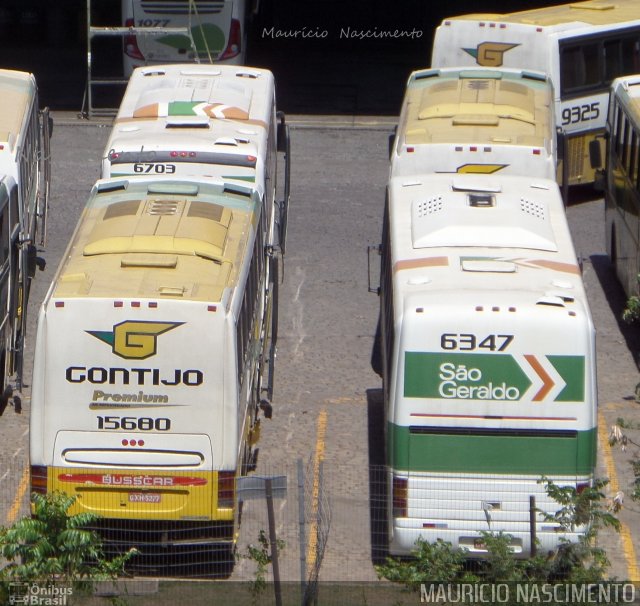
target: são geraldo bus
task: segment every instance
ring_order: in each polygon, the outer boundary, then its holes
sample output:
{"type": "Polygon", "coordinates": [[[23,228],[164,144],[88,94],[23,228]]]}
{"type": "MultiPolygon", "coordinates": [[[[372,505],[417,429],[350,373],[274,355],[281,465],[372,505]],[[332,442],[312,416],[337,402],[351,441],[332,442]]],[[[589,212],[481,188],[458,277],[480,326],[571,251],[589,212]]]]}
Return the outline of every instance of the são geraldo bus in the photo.
{"type": "Polygon", "coordinates": [[[553,84],[555,93],[555,113],[558,127],[566,134],[563,169],[564,178],[570,185],[594,182],[595,169],[590,160],[590,146],[599,145],[601,155],[604,148],[603,138],[610,82],[616,77],[640,72],[640,3],[635,0],[618,0],[612,2],[590,0],[503,14],[477,13],[446,18],[436,30],[432,52],[432,67],[482,66],[490,69],[503,67],[535,70],[547,73],[553,84]]]}
{"type": "MultiPolygon", "coordinates": [[[[429,175],[391,178],[383,226],[381,312],[388,491],[388,533],[390,554],[409,555],[419,538],[431,542],[443,540],[477,558],[488,554],[480,531],[505,532],[511,536],[511,549],[518,558],[531,554],[530,497],[535,497],[535,508],[551,513],[561,506],[546,495],[543,476],[562,486],[580,488],[592,482],[596,457],[596,410],[595,333],[558,186],[550,180],[504,175],[429,175]]],[[[564,532],[535,512],[535,530],[541,552],[557,549],[561,537],[574,542],[585,528],[564,532]]]]}
{"type": "Polygon", "coordinates": [[[8,70],[0,70],[0,328],[0,415],[13,393],[14,387],[19,390],[22,386],[23,355],[30,281],[34,274],[37,262],[37,246],[45,243],[45,224],[50,178],[50,120],[47,109],[40,110],[36,82],[33,74],[8,70]]]}
{"type": "Polygon", "coordinates": [[[408,80],[396,135],[391,151],[391,176],[433,173],[447,173],[524,174],[555,179],[557,166],[556,131],[551,83],[544,74],[510,69],[464,68],[442,68],[415,71],[408,80]]]}
{"type": "Polygon", "coordinates": [[[265,195],[260,185],[210,179],[171,179],[146,175],[97,181],[39,313],[31,402],[30,448],[32,492],[43,493],[59,490],[77,498],[72,512],[94,511],[102,516],[98,526],[109,546],[138,547],[144,556],[231,550],[236,538],[239,515],[235,481],[255,465],[255,444],[259,431],[259,410],[268,411],[274,360],[276,271],[266,271],[274,262],[274,249],[265,195]]]}

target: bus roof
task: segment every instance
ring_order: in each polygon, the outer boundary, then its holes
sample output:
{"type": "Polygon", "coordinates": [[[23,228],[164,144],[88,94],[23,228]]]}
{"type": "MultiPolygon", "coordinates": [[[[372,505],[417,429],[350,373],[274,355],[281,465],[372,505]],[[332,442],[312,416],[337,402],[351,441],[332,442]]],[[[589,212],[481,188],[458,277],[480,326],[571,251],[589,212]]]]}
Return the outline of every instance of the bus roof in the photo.
{"type": "Polygon", "coordinates": [[[459,175],[430,175],[414,179],[395,177],[390,181],[389,194],[393,246],[392,255],[394,274],[401,275],[403,283],[421,285],[429,292],[460,289],[494,290],[498,288],[521,290],[557,298],[562,305],[562,297],[583,297],[581,275],[567,223],[563,204],[557,184],[552,180],[513,176],[459,175]]]}
{"type": "Polygon", "coordinates": [[[25,116],[34,97],[36,89],[35,80],[32,74],[24,72],[0,69],[0,141],[7,144],[13,148],[23,126],[25,116]]]}
{"type": "Polygon", "coordinates": [[[640,75],[634,75],[615,79],[611,84],[612,89],[617,96],[623,99],[624,104],[632,114],[632,119],[636,124],[640,124],[640,75]]]}
{"type": "Polygon", "coordinates": [[[445,19],[444,21],[462,20],[481,21],[488,21],[502,23],[510,23],[542,27],[562,26],[562,29],[614,24],[640,19],[640,4],[635,0],[588,0],[583,2],[575,2],[504,14],[478,13],[461,15],[445,19]]]}
{"type": "Polygon", "coordinates": [[[95,298],[129,297],[174,299],[221,302],[226,288],[234,288],[237,282],[254,224],[260,197],[256,190],[244,184],[216,182],[212,180],[193,181],[137,177],[129,179],[113,179],[98,181],[93,189],[51,290],[54,298],[76,297],[95,298]]]}
{"type": "Polygon", "coordinates": [[[438,69],[417,71],[410,76],[405,97],[406,112],[405,121],[401,128],[407,145],[435,143],[479,143],[546,147],[555,128],[552,111],[553,95],[551,85],[544,75],[517,71],[477,69],[438,69]]]}
{"type": "Polygon", "coordinates": [[[270,71],[263,69],[226,65],[171,64],[135,69],[129,81],[115,123],[139,119],[162,120],[172,126],[197,126],[219,119],[231,119],[247,124],[267,125],[273,112],[274,78],[270,71]]]}

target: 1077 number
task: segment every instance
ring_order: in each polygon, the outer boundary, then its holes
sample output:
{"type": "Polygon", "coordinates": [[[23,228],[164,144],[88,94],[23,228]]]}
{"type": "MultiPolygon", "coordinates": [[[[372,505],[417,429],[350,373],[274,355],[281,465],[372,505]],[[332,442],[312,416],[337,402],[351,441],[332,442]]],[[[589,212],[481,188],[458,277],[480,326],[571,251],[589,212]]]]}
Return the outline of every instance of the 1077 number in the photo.
{"type": "Polygon", "coordinates": [[[471,351],[481,349],[485,349],[491,351],[505,351],[514,339],[514,335],[502,334],[491,334],[483,337],[479,337],[470,333],[445,333],[441,335],[440,343],[442,350],[450,350],[471,351]]]}

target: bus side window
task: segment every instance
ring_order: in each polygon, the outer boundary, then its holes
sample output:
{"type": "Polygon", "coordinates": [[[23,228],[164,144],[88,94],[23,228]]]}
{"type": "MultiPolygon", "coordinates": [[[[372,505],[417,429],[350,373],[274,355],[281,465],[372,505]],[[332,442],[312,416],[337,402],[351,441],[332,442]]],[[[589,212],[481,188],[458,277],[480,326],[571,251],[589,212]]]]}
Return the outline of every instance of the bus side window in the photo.
{"type": "Polygon", "coordinates": [[[613,77],[629,74],[634,74],[640,72],[640,38],[627,38],[622,40],[622,50],[621,54],[622,60],[622,69],[613,77]]]}
{"type": "Polygon", "coordinates": [[[629,37],[616,40],[609,40],[604,43],[605,75],[605,81],[609,82],[618,77],[629,74],[637,73],[640,68],[640,39],[633,37],[629,37]]]}
{"type": "Polygon", "coordinates": [[[599,85],[602,80],[600,68],[601,63],[598,43],[589,43],[561,49],[560,64],[561,62],[561,95],[564,96],[581,90],[599,85]]]}

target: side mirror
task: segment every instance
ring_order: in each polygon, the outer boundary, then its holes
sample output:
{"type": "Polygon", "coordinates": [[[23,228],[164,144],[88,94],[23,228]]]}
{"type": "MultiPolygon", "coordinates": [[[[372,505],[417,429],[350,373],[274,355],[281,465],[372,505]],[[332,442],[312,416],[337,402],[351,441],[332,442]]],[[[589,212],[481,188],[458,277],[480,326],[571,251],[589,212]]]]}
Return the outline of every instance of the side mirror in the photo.
{"type": "Polygon", "coordinates": [[[596,169],[603,167],[601,145],[599,139],[593,139],[589,144],[589,155],[591,168],[596,169]]]}
{"type": "Polygon", "coordinates": [[[285,117],[284,112],[278,111],[276,115],[277,122],[276,139],[276,147],[278,152],[288,152],[289,148],[288,142],[289,136],[288,128],[285,121],[285,117]]]}

